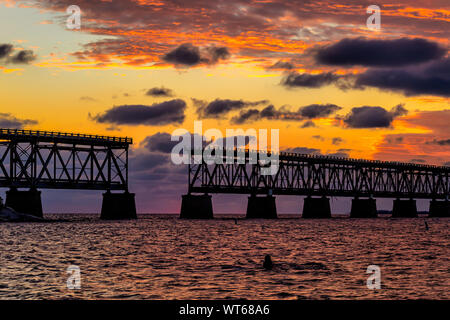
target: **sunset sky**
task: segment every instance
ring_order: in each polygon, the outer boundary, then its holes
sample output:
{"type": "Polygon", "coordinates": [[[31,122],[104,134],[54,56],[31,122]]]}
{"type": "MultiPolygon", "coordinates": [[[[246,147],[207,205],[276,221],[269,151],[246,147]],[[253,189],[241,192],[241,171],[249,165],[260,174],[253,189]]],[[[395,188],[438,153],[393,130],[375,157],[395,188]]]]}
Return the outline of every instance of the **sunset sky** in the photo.
{"type": "MultiPolygon", "coordinates": [[[[181,195],[187,192],[185,167],[170,164],[170,135],[177,127],[192,131],[194,120],[203,120],[203,130],[210,128],[280,129],[280,149],[308,153],[445,165],[450,165],[450,2],[446,0],[365,1],[361,0],[301,1],[273,0],[120,0],[88,0],[26,1],[0,0],[0,127],[63,131],[134,137],[130,162],[130,190],[136,193],[138,212],[179,212],[181,195]],[[381,31],[366,27],[366,8],[373,3],[381,7],[381,31]],[[67,9],[71,4],[81,7],[81,30],[67,29],[67,9]]],[[[43,191],[44,210],[48,212],[69,211],[99,212],[101,201],[98,193],[57,191],[43,191]]],[[[214,212],[245,212],[245,196],[214,196],[214,212]]],[[[300,198],[279,197],[279,212],[300,213],[300,198]]],[[[338,212],[348,210],[348,199],[333,204],[338,212]]],[[[392,202],[386,202],[380,209],[390,209],[392,202]]]]}

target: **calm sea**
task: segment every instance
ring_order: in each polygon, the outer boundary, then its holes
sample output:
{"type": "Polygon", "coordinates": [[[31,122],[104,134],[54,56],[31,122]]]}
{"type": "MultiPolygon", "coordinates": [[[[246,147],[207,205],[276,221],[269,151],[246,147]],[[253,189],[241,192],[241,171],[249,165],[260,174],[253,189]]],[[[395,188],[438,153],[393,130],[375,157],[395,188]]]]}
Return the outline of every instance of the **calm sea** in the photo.
{"type": "Polygon", "coordinates": [[[307,220],[285,217],[275,220],[235,220],[226,215],[209,221],[180,220],[174,215],[142,215],[135,221],[100,221],[98,215],[46,215],[54,222],[36,223],[0,223],[1,246],[0,255],[0,299],[63,299],[70,298],[93,299],[285,299],[450,299],[449,218],[393,219],[389,218],[367,219],[336,218],[325,220],[307,220]],[[381,289],[369,290],[365,282],[370,275],[366,273],[369,264],[379,266],[381,273],[381,289]],[[67,289],[67,268],[71,265],[79,266],[81,274],[81,289],[67,289]],[[263,270],[262,262],[266,254],[270,254],[276,265],[272,271],[263,270]]]}

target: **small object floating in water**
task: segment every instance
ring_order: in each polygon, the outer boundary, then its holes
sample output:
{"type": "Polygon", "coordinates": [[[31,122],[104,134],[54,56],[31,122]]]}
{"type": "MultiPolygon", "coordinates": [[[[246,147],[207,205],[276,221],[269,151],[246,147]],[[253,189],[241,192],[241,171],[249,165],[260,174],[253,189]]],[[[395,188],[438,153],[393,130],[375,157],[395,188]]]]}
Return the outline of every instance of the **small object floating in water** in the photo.
{"type": "Polygon", "coordinates": [[[429,230],[429,227],[426,221],[424,221],[425,223],[426,230],[429,230]]]}
{"type": "Polygon", "coordinates": [[[265,257],[264,261],[263,266],[266,270],[272,270],[273,267],[273,263],[270,255],[268,253],[265,257]]]}
{"type": "Polygon", "coordinates": [[[235,223],[237,226],[238,223],[237,218],[234,218],[235,223]]]}

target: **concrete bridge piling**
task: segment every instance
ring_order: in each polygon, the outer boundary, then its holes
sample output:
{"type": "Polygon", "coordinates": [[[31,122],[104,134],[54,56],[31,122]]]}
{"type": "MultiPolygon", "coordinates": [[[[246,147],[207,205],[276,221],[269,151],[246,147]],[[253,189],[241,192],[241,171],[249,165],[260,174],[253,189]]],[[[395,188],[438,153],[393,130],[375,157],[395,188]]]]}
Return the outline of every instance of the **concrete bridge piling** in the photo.
{"type": "Polygon", "coordinates": [[[324,196],[319,198],[314,198],[309,196],[304,199],[303,213],[302,216],[304,218],[331,218],[330,199],[324,196]]]}
{"type": "Polygon", "coordinates": [[[430,201],[429,213],[429,217],[450,217],[450,201],[448,200],[442,200],[440,201],[434,199],[430,201]]]}
{"type": "Polygon", "coordinates": [[[41,192],[33,188],[25,191],[20,191],[16,188],[12,188],[6,192],[6,198],[5,205],[13,209],[18,212],[35,216],[39,217],[43,217],[43,213],[41,197],[41,192]]]}
{"type": "Polygon", "coordinates": [[[107,220],[132,219],[137,219],[135,200],[135,194],[127,192],[121,193],[112,193],[108,191],[105,193],[103,193],[103,198],[101,212],[101,219],[107,220]]]}
{"type": "Polygon", "coordinates": [[[181,205],[180,218],[189,219],[209,219],[213,218],[213,211],[211,195],[206,194],[200,195],[187,194],[182,196],[182,201],[181,205]]]}
{"type": "Polygon", "coordinates": [[[353,198],[352,201],[350,216],[350,217],[355,218],[375,218],[377,217],[377,213],[376,200],[372,198],[365,199],[357,198],[353,198]]]}
{"type": "Polygon", "coordinates": [[[261,196],[252,195],[248,197],[248,202],[246,214],[246,218],[259,218],[272,219],[277,218],[277,212],[275,198],[271,195],[261,196]]]}
{"type": "Polygon", "coordinates": [[[392,217],[396,217],[401,218],[399,217],[408,218],[417,217],[418,215],[416,203],[416,200],[412,199],[399,199],[399,198],[394,200],[393,204],[392,217]]]}

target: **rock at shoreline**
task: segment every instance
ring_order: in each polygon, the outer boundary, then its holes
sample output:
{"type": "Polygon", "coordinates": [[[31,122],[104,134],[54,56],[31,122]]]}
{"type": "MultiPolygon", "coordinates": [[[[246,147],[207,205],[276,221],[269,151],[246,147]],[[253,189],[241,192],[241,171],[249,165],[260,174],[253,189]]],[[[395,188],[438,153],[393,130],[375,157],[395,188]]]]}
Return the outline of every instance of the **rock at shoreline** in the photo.
{"type": "Polygon", "coordinates": [[[18,222],[37,221],[44,221],[42,218],[22,213],[17,212],[11,208],[3,206],[4,207],[0,207],[0,222],[18,222]]]}

